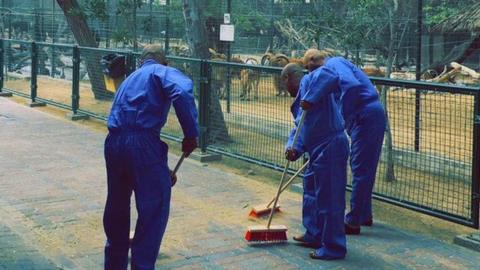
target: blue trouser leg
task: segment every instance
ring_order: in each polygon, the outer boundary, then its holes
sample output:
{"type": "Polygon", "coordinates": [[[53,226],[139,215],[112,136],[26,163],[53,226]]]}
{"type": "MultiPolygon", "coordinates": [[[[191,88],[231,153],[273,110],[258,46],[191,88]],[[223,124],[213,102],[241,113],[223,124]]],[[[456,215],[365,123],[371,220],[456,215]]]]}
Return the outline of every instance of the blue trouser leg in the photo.
{"type": "Polygon", "coordinates": [[[315,190],[315,178],[314,172],[309,165],[305,172],[303,180],[303,197],[302,218],[303,224],[306,230],[304,237],[305,240],[312,243],[321,243],[320,238],[316,239],[314,235],[321,235],[321,231],[317,223],[316,199],[315,190]]]}
{"type": "Polygon", "coordinates": [[[105,156],[107,171],[107,177],[108,191],[106,204],[103,219],[104,229],[107,237],[107,241],[105,247],[105,269],[127,269],[128,263],[129,238],[130,220],[130,199],[132,191],[132,184],[128,170],[124,163],[125,155],[121,148],[116,144],[117,140],[109,135],[105,143],[105,156]]]}
{"type": "Polygon", "coordinates": [[[311,162],[314,173],[315,191],[317,214],[317,224],[320,234],[314,235],[315,239],[320,240],[323,246],[316,251],[316,255],[331,259],[337,259],[345,257],[346,253],[346,240],[344,228],[345,195],[347,162],[348,156],[348,140],[345,134],[341,133],[333,138],[325,147],[319,147],[313,151],[311,162]]]}
{"type": "Polygon", "coordinates": [[[135,194],[138,217],[132,249],[132,269],[154,269],[162,238],[168,221],[171,190],[171,180],[167,163],[167,156],[168,148],[166,144],[160,141],[158,135],[139,132],[130,132],[108,136],[105,145],[105,157],[107,166],[108,192],[104,216],[104,227],[107,238],[105,249],[105,269],[127,269],[128,261],[130,218],[130,198],[133,189],[135,194]]]}
{"type": "Polygon", "coordinates": [[[346,216],[346,222],[351,225],[358,226],[372,218],[372,207],[371,202],[374,183],[382,146],[386,124],[385,113],[381,104],[376,102],[366,107],[359,115],[352,126],[350,131],[351,143],[351,151],[350,164],[353,176],[352,185],[352,194],[350,202],[350,211],[346,216]]]}
{"type": "Polygon", "coordinates": [[[167,162],[167,148],[166,144],[160,141],[158,137],[136,151],[132,152],[132,161],[134,165],[134,189],[138,214],[138,219],[136,224],[134,240],[132,244],[132,269],[143,270],[154,269],[156,260],[159,253],[160,245],[167,225],[169,214],[171,191],[171,180],[167,162]]]}

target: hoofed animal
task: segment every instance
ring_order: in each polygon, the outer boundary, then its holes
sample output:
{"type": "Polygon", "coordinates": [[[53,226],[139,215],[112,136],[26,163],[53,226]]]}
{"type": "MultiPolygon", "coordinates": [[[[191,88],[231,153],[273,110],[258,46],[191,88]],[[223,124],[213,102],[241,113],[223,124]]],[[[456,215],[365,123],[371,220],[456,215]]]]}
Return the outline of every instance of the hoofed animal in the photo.
{"type": "MultiPolygon", "coordinates": [[[[290,58],[283,54],[266,53],[263,57],[262,56],[261,63],[262,65],[266,65],[274,67],[283,67],[287,65],[289,63],[296,63],[302,66],[304,66],[303,60],[298,58],[290,58]]],[[[279,96],[288,96],[288,94],[285,83],[284,84],[280,75],[274,75],[274,83],[276,91],[276,95],[279,96]]]]}
{"type": "MultiPolygon", "coordinates": [[[[217,93],[219,98],[223,99],[227,98],[227,82],[228,70],[227,66],[223,65],[213,65],[211,76],[212,88],[217,93]]],[[[218,53],[213,49],[210,48],[209,50],[211,54],[211,60],[216,61],[226,61],[227,57],[222,53],[218,53]]],[[[229,70],[232,77],[239,77],[241,72],[235,68],[229,70]]],[[[244,62],[238,57],[231,57],[231,62],[235,63],[244,64],[244,62]]]]}
{"type": "MultiPolygon", "coordinates": [[[[257,69],[242,69],[240,73],[240,78],[242,90],[240,96],[241,100],[250,100],[251,93],[253,90],[253,98],[258,100],[258,94],[259,90],[258,88],[260,77],[260,71],[257,69]]],[[[244,64],[251,65],[258,65],[258,61],[253,58],[247,58],[244,64]]]]}

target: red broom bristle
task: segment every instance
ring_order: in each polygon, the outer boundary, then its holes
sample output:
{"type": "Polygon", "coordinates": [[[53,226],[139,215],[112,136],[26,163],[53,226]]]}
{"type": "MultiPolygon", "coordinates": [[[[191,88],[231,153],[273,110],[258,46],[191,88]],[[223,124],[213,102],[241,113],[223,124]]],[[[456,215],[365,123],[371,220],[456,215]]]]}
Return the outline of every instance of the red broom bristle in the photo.
{"type": "Polygon", "coordinates": [[[247,231],[245,238],[247,241],[252,242],[268,242],[285,241],[287,240],[287,236],[285,231],[281,231],[269,232],[270,231],[255,232],[247,231]]]}

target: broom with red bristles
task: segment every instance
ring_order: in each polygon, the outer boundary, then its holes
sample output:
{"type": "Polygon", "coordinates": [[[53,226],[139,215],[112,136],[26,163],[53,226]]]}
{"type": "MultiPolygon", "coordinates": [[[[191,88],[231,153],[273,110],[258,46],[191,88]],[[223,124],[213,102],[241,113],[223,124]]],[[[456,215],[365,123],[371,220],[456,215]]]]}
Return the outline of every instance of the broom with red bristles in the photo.
{"type": "MultiPolygon", "coordinates": [[[[287,160],[273,204],[273,206],[270,211],[270,215],[266,226],[262,225],[249,226],[247,230],[245,238],[248,242],[265,243],[275,243],[287,241],[287,233],[286,235],[287,227],[284,225],[271,225],[272,220],[274,215],[277,204],[284,182],[286,174],[288,170],[290,164],[290,160],[287,160]]],[[[306,111],[303,111],[296,131],[293,139],[292,146],[295,146],[296,143],[303,125],[306,114],[306,111]]]]}
{"type": "MultiPolygon", "coordinates": [[[[254,206],[251,210],[249,214],[250,217],[254,218],[258,218],[262,217],[271,211],[272,208],[270,207],[273,203],[275,199],[275,196],[269,203],[265,205],[265,204],[254,206]]],[[[280,192],[281,193],[288,188],[288,187],[303,170],[308,166],[309,162],[308,160],[307,162],[303,164],[301,168],[292,176],[290,178],[281,189],[280,192]]],[[[276,208],[273,210],[276,212],[280,212],[280,205],[277,204],[276,208]]]]}

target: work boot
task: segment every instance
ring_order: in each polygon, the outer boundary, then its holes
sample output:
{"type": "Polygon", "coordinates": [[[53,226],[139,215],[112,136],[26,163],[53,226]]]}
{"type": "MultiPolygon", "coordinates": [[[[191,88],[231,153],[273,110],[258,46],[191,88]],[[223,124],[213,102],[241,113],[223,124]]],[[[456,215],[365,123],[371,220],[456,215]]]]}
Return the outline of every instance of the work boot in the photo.
{"type": "Polygon", "coordinates": [[[350,235],[359,235],[361,230],[361,227],[359,226],[353,226],[346,223],[345,224],[345,234],[350,235]]]}
{"type": "Polygon", "coordinates": [[[367,226],[369,227],[373,226],[373,219],[370,219],[366,221],[361,224],[361,226],[367,226]]]}

